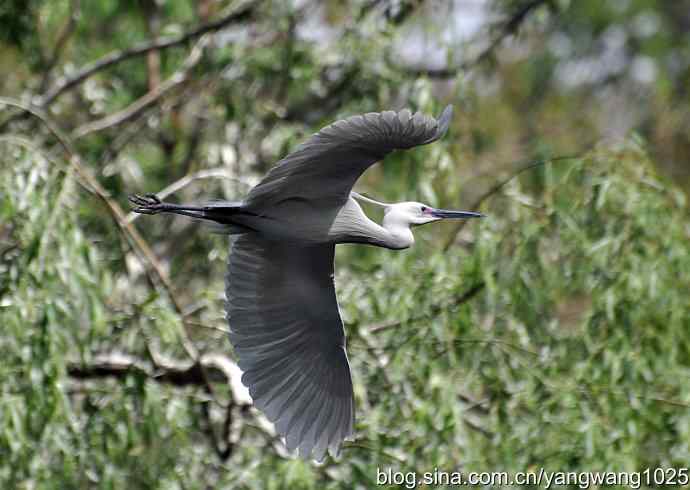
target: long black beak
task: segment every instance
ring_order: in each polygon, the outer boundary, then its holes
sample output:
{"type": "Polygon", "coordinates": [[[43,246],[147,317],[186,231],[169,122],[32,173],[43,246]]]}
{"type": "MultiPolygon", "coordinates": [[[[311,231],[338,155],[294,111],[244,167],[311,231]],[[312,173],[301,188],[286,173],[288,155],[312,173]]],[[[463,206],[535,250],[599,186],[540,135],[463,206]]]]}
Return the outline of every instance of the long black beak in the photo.
{"type": "Polygon", "coordinates": [[[485,217],[485,215],[477,212],[459,211],[447,210],[439,209],[435,209],[431,211],[431,215],[438,218],[451,219],[474,218],[480,218],[485,217]]]}

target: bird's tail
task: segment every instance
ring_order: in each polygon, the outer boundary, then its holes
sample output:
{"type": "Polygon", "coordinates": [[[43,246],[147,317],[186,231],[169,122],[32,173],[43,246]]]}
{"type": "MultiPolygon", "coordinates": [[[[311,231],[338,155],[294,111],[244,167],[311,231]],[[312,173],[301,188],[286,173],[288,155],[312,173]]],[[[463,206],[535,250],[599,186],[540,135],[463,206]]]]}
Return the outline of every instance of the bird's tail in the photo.
{"type": "Polygon", "coordinates": [[[214,222],[204,222],[204,225],[208,228],[210,232],[215,234],[230,235],[238,235],[247,233],[252,231],[251,229],[246,227],[242,225],[232,224],[222,224],[214,222]]]}
{"type": "Polygon", "coordinates": [[[206,214],[204,223],[212,233],[227,235],[238,235],[253,231],[246,226],[233,221],[233,219],[243,212],[242,202],[222,201],[214,201],[202,205],[206,214]]]}

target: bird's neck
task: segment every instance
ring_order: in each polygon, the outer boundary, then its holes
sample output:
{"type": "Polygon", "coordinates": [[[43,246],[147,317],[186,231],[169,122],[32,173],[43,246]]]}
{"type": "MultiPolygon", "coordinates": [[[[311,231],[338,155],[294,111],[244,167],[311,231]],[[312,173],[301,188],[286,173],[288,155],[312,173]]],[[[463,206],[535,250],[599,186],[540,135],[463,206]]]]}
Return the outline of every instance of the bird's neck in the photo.
{"type": "Polygon", "coordinates": [[[413,235],[409,227],[396,224],[386,223],[385,218],[382,226],[368,219],[366,234],[362,235],[362,239],[352,240],[360,243],[365,243],[376,246],[396,250],[400,250],[408,248],[413,245],[414,241],[413,235]]]}
{"type": "Polygon", "coordinates": [[[415,242],[408,224],[401,223],[387,215],[383,219],[383,227],[366,216],[360,206],[354,199],[350,198],[340,210],[330,229],[329,236],[337,243],[363,243],[391,249],[404,249],[409,247],[415,242]]]}
{"type": "Polygon", "coordinates": [[[414,237],[410,228],[409,224],[400,222],[393,217],[388,217],[391,215],[385,215],[383,221],[381,228],[385,231],[386,239],[386,247],[393,249],[403,249],[408,248],[414,244],[414,237]]]}

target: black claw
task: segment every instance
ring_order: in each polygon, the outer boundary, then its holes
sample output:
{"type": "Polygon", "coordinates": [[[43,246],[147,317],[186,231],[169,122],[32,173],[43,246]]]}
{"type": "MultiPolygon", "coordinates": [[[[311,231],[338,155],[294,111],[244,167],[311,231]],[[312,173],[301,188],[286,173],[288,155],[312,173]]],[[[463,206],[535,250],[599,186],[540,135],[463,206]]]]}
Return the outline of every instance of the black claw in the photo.
{"type": "Polygon", "coordinates": [[[152,201],[157,204],[160,204],[161,202],[161,201],[156,194],[150,193],[148,193],[144,196],[148,199],[152,201]]]}
{"type": "Polygon", "coordinates": [[[143,196],[135,194],[129,196],[129,200],[134,206],[132,210],[137,213],[146,214],[155,214],[160,211],[159,207],[163,202],[154,194],[147,194],[143,196]]]}

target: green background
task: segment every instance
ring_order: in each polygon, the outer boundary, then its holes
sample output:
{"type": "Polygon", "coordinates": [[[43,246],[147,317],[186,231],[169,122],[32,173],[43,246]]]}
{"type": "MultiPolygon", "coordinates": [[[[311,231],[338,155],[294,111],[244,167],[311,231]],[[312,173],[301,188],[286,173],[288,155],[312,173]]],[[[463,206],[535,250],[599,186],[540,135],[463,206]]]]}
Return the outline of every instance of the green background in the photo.
{"type": "Polygon", "coordinates": [[[636,471],[687,466],[690,459],[690,226],[687,204],[690,174],[690,5],[684,1],[619,0],[485,1],[153,1],[9,0],[0,5],[0,415],[0,488],[119,488],[375,488],[377,468],[398,471],[636,471]],[[241,198],[271,165],[320,127],[349,114],[407,107],[436,115],[449,102],[456,108],[448,136],[430,146],[396,154],[366,173],[356,188],[380,200],[419,200],[438,207],[477,209],[489,216],[461,227],[448,223],[415,229],[416,246],[401,252],[351,245],[337,247],[336,282],[354,380],[357,413],[356,440],[345,445],[340,457],[317,464],[289,457],[265,420],[227,381],[237,378],[222,309],[227,240],[184,218],[128,216],[128,194],[163,191],[179,202],[241,198]]]}

